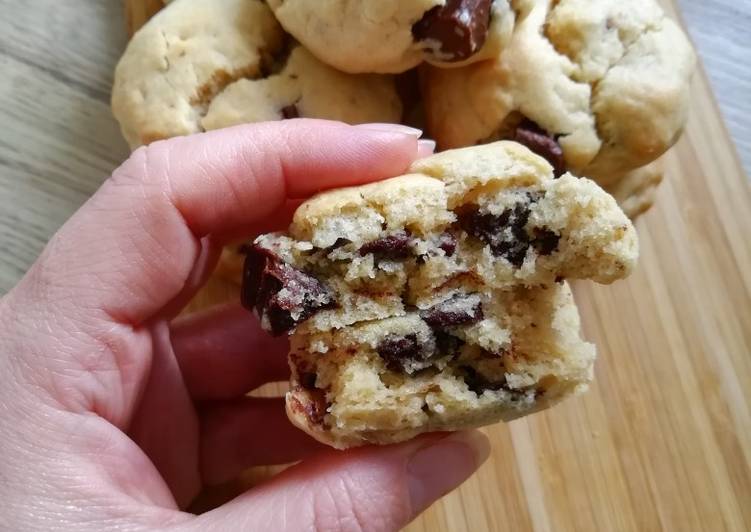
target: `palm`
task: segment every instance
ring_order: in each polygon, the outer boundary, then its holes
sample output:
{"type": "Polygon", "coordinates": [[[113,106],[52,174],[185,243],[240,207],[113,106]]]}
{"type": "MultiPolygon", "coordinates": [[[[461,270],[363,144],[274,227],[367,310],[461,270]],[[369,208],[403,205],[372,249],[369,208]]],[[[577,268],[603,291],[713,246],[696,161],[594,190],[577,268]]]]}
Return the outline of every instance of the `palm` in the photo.
{"type": "MultiPolygon", "coordinates": [[[[286,340],[270,338],[260,330],[256,320],[243,309],[232,304],[221,309],[174,322],[167,340],[165,323],[154,326],[152,334],[152,366],[144,390],[127,431],[156,466],[174,495],[177,505],[184,508],[205,485],[227,481],[245,468],[254,465],[279,463],[297,460],[318,449],[319,445],[286,421],[282,399],[264,399],[244,397],[247,392],[267,382],[287,379],[286,340]],[[257,437],[263,426],[264,438],[257,437]]],[[[164,493],[157,493],[154,500],[163,500],[164,493]]]]}
{"type": "MultiPolygon", "coordinates": [[[[181,374],[174,350],[169,343],[161,349],[157,340],[151,343],[158,347],[151,353],[152,367],[140,401],[127,432],[159,469],[145,467],[146,471],[139,471],[143,475],[162,475],[167,485],[150,495],[154,501],[166,500],[170,489],[178,506],[186,506],[199,491],[202,484],[199,469],[200,427],[198,414],[181,374]]],[[[141,464],[141,457],[133,456],[132,463],[141,464]]],[[[132,453],[140,453],[135,448],[132,453]]]]}

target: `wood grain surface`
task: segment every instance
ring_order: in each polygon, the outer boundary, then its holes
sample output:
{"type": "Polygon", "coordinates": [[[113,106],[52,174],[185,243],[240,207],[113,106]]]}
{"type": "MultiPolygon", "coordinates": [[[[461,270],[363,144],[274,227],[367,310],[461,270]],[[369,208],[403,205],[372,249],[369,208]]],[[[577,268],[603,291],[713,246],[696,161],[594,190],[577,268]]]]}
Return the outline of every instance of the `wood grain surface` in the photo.
{"type": "Polygon", "coordinates": [[[130,37],[157,12],[164,6],[163,0],[124,0],[124,8],[126,28],[130,37]]]}
{"type": "MultiPolygon", "coordinates": [[[[584,336],[600,347],[595,382],[590,392],[543,413],[485,429],[493,443],[493,455],[487,464],[460,489],[448,495],[407,528],[411,531],[554,531],[751,530],[751,192],[703,71],[694,78],[691,117],[684,137],[667,157],[668,179],[660,190],[656,207],[637,221],[643,257],[633,277],[609,287],[580,283],[574,287],[582,315],[584,336]]],[[[77,11],[47,10],[54,23],[41,27],[33,14],[0,0],[0,13],[11,9],[17,15],[0,36],[0,69],[13,75],[0,83],[0,194],[0,291],[12,285],[54,230],[128,152],[106,110],[111,71],[126,36],[111,23],[122,18],[119,3],[67,0],[77,11]],[[92,25],[91,31],[68,34],[63,29],[79,25],[82,16],[92,25]],[[53,46],[63,36],[77,40],[74,47],[53,46]],[[117,42],[114,46],[96,42],[104,36],[117,42]]],[[[236,296],[236,287],[214,280],[198,297],[194,308],[236,296]]],[[[269,471],[253,470],[240,482],[205,496],[202,507],[222,500],[241,485],[260,481],[269,471]]],[[[35,0],[52,8],[55,0],[35,0]]],[[[675,14],[673,2],[666,0],[665,7],[675,14]]]]}

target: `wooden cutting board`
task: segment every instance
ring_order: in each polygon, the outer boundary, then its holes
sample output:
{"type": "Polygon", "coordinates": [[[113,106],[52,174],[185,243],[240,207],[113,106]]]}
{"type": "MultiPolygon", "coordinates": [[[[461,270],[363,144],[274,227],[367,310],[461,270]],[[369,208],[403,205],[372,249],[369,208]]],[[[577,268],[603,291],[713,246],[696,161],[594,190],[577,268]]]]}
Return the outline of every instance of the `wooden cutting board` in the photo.
{"type": "MultiPolygon", "coordinates": [[[[666,158],[668,180],[662,185],[656,206],[638,220],[642,258],[633,277],[609,287],[580,282],[574,288],[583,318],[583,335],[600,349],[595,382],[588,393],[540,414],[485,429],[494,444],[491,460],[461,488],[443,499],[407,528],[413,532],[507,530],[564,531],[751,530],[751,191],[717,108],[703,70],[694,78],[690,121],[682,139],[666,158]]],[[[195,308],[236,296],[237,288],[215,280],[197,297],[195,308]]],[[[240,482],[208,495],[200,505],[215,503],[234,493],[240,482]]],[[[263,478],[267,471],[249,471],[244,484],[263,478]]],[[[673,0],[664,0],[663,6],[678,19],[673,0]]]]}
{"type": "Polygon", "coordinates": [[[164,6],[164,0],[124,0],[124,7],[126,28],[130,37],[157,12],[164,6]]]}

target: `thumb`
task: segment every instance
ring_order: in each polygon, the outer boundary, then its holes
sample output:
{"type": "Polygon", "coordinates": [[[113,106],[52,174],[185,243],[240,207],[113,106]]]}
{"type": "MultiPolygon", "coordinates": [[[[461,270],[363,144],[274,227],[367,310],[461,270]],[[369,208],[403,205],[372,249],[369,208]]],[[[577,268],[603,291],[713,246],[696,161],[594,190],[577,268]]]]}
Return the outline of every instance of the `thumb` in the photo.
{"type": "Polygon", "coordinates": [[[193,524],[197,530],[270,530],[281,531],[317,530],[336,531],[345,530],[388,531],[401,529],[440,497],[457,487],[477,470],[490,454],[488,439],[478,431],[448,434],[430,434],[402,444],[385,447],[365,447],[344,452],[330,451],[289,469],[271,481],[196,519],[193,524]]]}

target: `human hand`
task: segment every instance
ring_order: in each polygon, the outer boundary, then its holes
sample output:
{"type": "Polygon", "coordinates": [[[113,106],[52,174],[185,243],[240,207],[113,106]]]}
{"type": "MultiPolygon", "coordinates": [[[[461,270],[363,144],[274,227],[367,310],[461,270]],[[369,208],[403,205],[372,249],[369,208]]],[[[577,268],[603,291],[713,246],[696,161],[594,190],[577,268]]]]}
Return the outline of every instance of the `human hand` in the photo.
{"type": "Polygon", "coordinates": [[[251,316],[236,306],[172,321],[211,272],[224,242],[286,225],[294,202],[319,190],[397,175],[431,146],[418,143],[417,133],[398,126],[374,125],[354,127],[325,121],[293,120],[275,123],[251,125],[156,143],[136,151],[57,233],[24,278],[0,302],[0,530],[99,530],[111,528],[134,530],[390,530],[402,527],[435,500],[467,478],[488,455],[488,442],[479,432],[428,435],[400,445],[362,448],[346,452],[326,451],[287,421],[282,399],[248,398],[244,394],[264,383],[287,379],[286,341],[268,337],[251,316]],[[248,466],[298,461],[305,460],[223,506],[198,517],[181,511],[205,485],[226,481],[248,466]]]}

